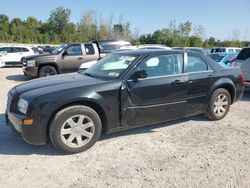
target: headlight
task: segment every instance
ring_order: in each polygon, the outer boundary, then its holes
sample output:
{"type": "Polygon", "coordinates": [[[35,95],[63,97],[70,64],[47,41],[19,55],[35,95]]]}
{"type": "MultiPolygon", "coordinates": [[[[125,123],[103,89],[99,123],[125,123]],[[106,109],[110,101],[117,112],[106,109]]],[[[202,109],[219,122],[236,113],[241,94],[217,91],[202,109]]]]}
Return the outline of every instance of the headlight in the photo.
{"type": "Polygon", "coordinates": [[[28,102],[25,100],[21,98],[20,98],[18,102],[18,110],[24,114],[26,114],[28,107],[28,102]]]}
{"type": "Polygon", "coordinates": [[[27,63],[27,67],[35,67],[36,65],[36,61],[34,60],[28,60],[27,63]]]}

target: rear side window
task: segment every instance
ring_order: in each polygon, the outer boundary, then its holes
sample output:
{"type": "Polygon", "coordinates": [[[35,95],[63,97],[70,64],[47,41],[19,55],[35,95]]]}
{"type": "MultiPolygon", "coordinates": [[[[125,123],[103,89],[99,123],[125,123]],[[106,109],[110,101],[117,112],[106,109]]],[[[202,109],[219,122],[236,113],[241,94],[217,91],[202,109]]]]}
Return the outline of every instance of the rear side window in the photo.
{"type": "Polygon", "coordinates": [[[94,55],[95,53],[95,52],[94,48],[92,44],[84,44],[86,55],[94,55]]]}
{"type": "Polygon", "coordinates": [[[208,70],[208,66],[207,66],[206,62],[204,62],[201,58],[194,56],[188,56],[188,65],[187,72],[195,72],[206,71],[208,70]]]}
{"type": "Polygon", "coordinates": [[[250,58],[250,48],[246,48],[242,49],[240,53],[238,55],[236,59],[241,60],[245,60],[249,58],[250,58]]]}

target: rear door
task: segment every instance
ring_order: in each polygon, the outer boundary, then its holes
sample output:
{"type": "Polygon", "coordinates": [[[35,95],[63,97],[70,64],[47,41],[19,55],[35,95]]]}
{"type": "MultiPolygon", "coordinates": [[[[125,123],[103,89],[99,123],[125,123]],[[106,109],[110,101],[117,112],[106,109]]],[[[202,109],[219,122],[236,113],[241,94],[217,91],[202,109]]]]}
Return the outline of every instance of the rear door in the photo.
{"type": "Polygon", "coordinates": [[[209,99],[208,98],[209,89],[210,89],[213,84],[215,79],[214,75],[215,75],[214,71],[209,67],[209,65],[202,57],[195,53],[188,53],[188,64],[186,65],[186,69],[185,71],[188,75],[187,94],[188,98],[187,99],[187,116],[203,113],[205,105],[209,99]]]}
{"type": "Polygon", "coordinates": [[[124,84],[122,88],[122,105],[122,124],[125,126],[135,126],[156,123],[163,122],[167,120],[176,119],[185,116],[186,101],[187,93],[187,74],[183,74],[183,70],[184,58],[182,53],[176,54],[164,54],[152,56],[148,58],[137,66],[133,72],[140,70],[145,70],[147,73],[147,78],[137,80],[136,82],[129,78],[124,84]]]}
{"type": "Polygon", "coordinates": [[[21,60],[20,55],[20,48],[16,47],[10,47],[10,50],[8,54],[8,62],[20,62],[20,58],[21,60]]]}

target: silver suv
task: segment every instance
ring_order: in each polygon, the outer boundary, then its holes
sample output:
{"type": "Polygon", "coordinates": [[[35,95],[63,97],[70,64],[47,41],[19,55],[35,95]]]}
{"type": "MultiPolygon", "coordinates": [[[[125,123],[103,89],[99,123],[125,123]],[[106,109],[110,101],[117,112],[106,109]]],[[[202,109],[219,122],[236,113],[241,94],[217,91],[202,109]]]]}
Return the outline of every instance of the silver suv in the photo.
{"type": "Polygon", "coordinates": [[[232,64],[234,65],[238,65],[240,66],[243,73],[244,73],[245,81],[245,86],[250,87],[250,47],[246,47],[248,48],[243,48],[236,58],[233,62],[232,64]]]}

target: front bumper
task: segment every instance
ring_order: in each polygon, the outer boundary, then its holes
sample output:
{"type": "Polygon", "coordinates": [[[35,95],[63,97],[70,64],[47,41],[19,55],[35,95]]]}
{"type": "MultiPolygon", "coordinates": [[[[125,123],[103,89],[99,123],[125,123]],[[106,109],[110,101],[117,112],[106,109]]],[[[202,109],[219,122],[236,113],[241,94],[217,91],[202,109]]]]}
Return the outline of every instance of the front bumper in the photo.
{"type": "Polygon", "coordinates": [[[30,67],[24,66],[22,67],[24,75],[27,76],[34,77],[38,77],[38,67],[30,67]]]}
{"type": "Polygon", "coordinates": [[[40,129],[39,129],[37,125],[33,124],[29,125],[25,125],[23,124],[23,120],[27,118],[24,116],[18,115],[10,112],[6,112],[5,116],[6,118],[6,123],[11,126],[22,135],[23,139],[28,143],[34,145],[42,145],[46,144],[46,140],[40,129]]]}

